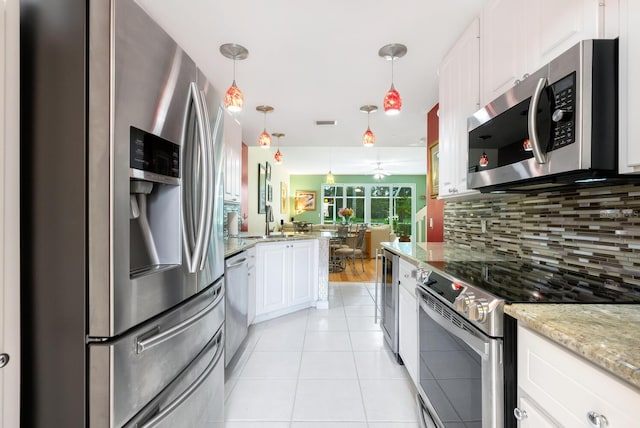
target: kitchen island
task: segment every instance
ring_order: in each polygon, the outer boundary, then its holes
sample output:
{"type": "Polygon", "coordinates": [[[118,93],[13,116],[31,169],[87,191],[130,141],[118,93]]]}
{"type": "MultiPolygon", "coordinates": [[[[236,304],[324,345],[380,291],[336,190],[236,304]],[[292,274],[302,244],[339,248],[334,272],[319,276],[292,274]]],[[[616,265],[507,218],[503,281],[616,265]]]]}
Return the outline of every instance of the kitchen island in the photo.
{"type": "Polygon", "coordinates": [[[261,244],[291,242],[309,240],[318,240],[317,265],[317,281],[318,295],[314,306],[325,309],[328,308],[329,260],[329,240],[332,236],[332,232],[328,231],[313,232],[273,233],[267,236],[249,235],[242,234],[237,237],[231,237],[224,240],[225,248],[225,258],[227,258],[261,244]]]}

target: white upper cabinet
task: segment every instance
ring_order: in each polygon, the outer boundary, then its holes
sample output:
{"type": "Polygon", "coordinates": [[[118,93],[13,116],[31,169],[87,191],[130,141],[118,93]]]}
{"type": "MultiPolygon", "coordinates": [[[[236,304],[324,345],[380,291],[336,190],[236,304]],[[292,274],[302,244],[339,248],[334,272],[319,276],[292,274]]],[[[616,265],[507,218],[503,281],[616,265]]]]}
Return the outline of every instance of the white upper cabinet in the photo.
{"type": "Polygon", "coordinates": [[[640,73],[640,28],[640,2],[636,0],[620,0],[619,78],[619,167],[620,173],[640,173],[640,121],[634,119],[640,115],[640,82],[637,77],[640,73]]]}
{"type": "Polygon", "coordinates": [[[468,141],[467,118],[480,108],[479,98],[480,82],[479,66],[480,62],[479,51],[479,20],[475,19],[458,40],[451,50],[444,58],[439,69],[439,173],[440,177],[439,186],[439,198],[447,198],[477,193],[477,191],[467,189],[468,153],[468,141]]]}
{"type": "Polygon", "coordinates": [[[486,105],[510,88],[581,40],[601,38],[614,38],[618,36],[618,24],[619,10],[618,0],[538,0],[534,1],[518,0],[491,0],[483,10],[481,24],[481,51],[482,105],[486,105]]]}
{"type": "Polygon", "coordinates": [[[239,203],[241,196],[242,162],[242,128],[240,124],[229,112],[224,111],[224,130],[223,134],[224,146],[224,201],[231,202],[239,203]]]}
{"type": "Polygon", "coordinates": [[[481,105],[483,106],[502,94],[520,80],[528,68],[526,63],[528,48],[526,44],[526,33],[532,31],[531,24],[527,25],[528,21],[523,21],[524,13],[523,9],[528,2],[523,0],[491,0],[482,12],[481,27],[481,76],[482,88],[481,105]]]}

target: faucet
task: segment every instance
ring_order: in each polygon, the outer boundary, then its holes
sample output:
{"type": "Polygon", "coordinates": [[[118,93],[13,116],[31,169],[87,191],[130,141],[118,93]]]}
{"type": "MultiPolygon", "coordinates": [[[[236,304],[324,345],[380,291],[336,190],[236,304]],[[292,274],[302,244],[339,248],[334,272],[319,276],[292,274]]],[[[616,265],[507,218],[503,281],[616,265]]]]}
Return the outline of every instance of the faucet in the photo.
{"type": "Polygon", "coordinates": [[[270,227],[269,223],[273,221],[274,221],[273,213],[272,208],[270,205],[266,205],[265,210],[265,234],[266,236],[270,236],[270,227]]]}

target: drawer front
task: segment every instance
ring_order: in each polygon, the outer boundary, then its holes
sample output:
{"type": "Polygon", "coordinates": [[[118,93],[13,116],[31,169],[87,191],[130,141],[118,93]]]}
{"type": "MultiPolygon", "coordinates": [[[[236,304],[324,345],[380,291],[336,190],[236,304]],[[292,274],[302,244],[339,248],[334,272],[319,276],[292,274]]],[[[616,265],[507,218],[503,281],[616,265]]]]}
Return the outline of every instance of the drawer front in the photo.
{"type": "Polygon", "coordinates": [[[589,423],[588,416],[590,411],[606,417],[609,427],[626,427],[635,426],[640,418],[640,392],[579,356],[527,329],[518,327],[518,387],[530,397],[547,413],[564,426],[579,427],[587,427],[596,426],[589,423]]]}
{"type": "Polygon", "coordinates": [[[89,345],[90,370],[89,375],[90,426],[99,428],[104,427],[121,426],[137,413],[187,367],[223,326],[225,314],[223,281],[222,279],[202,293],[159,318],[152,320],[126,335],[112,342],[98,342],[89,345]]]}

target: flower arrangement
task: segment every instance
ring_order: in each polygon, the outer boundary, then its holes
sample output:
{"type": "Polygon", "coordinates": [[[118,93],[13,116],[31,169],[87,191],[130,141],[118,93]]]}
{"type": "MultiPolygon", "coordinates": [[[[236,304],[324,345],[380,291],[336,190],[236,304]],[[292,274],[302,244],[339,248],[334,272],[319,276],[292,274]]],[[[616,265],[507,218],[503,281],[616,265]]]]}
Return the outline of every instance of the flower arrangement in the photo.
{"type": "Polygon", "coordinates": [[[348,222],[350,217],[351,217],[354,215],[354,211],[352,208],[344,207],[340,209],[339,208],[338,215],[344,218],[346,222],[348,222]]]}

